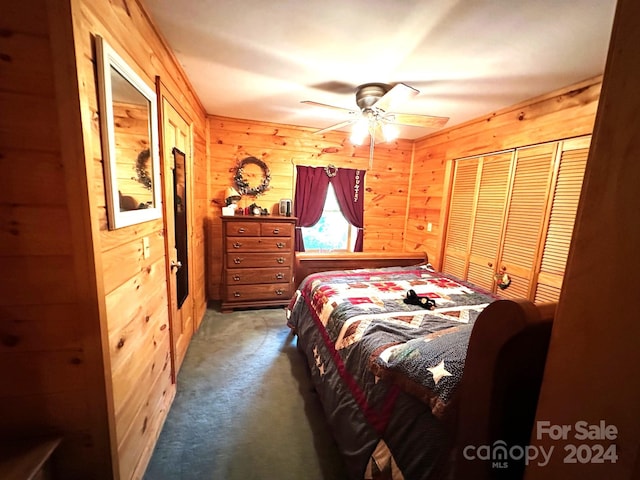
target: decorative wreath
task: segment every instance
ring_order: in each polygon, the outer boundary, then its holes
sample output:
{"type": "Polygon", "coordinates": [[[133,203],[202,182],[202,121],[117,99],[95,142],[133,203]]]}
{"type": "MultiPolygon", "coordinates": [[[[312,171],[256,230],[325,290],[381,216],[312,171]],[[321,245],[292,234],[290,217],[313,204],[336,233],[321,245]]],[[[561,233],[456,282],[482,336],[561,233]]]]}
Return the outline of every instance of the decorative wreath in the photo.
{"type": "Polygon", "coordinates": [[[328,165],[324,167],[324,168],[326,175],[330,178],[335,177],[337,174],[338,169],[335,165],[331,164],[328,165]]]}
{"type": "Polygon", "coordinates": [[[150,149],[146,149],[141,151],[137,158],[136,163],[136,167],[137,181],[143,185],[146,189],[151,190],[152,188],[152,178],[150,173],[147,168],[149,162],[150,156],[150,149]]]}
{"type": "Polygon", "coordinates": [[[247,157],[238,164],[234,178],[237,189],[241,195],[257,196],[268,190],[271,177],[270,172],[267,166],[263,161],[253,157],[247,157]],[[260,167],[263,172],[263,178],[260,184],[255,187],[251,187],[243,175],[244,171],[244,167],[249,164],[254,164],[260,167]]]}

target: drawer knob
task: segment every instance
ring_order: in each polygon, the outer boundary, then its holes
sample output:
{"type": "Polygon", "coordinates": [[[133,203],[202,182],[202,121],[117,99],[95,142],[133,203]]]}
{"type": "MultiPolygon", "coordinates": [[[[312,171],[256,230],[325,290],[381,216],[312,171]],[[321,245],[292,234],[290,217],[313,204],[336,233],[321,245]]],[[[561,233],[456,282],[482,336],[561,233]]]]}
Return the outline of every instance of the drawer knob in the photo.
{"type": "Polygon", "coordinates": [[[243,245],[239,242],[235,242],[233,245],[233,247],[237,249],[241,247],[243,245]]]}
{"type": "Polygon", "coordinates": [[[238,291],[234,292],[234,297],[239,297],[241,296],[240,292],[236,292],[238,291]]]}
{"type": "Polygon", "coordinates": [[[284,291],[280,289],[278,289],[275,291],[276,295],[279,295],[280,296],[284,294],[284,291]]]}
{"type": "Polygon", "coordinates": [[[233,278],[234,281],[240,281],[241,277],[238,275],[234,275],[233,278]]]}
{"type": "Polygon", "coordinates": [[[276,244],[277,248],[280,248],[281,249],[285,247],[285,243],[279,242],[277,243],[276,244]]]}
{"type": "Polygon", "coordinates": [[[241,258],[237,257],[235,258],[233,259],[235,260],[233,260],[235,264],[240,264],[242,260],[241,258]]]}
{"type": "Polygon", "coordinates": [[[238,227],[238,233],[243,233],[245,232],[245,228],[240,227],[239,229],[238,227]]]}
{"type": "Polygon", "coordinates": [[[277,234],[275,235],[279,234],[279,228],[274,228],[273,230],[273,234],[277,234]]]}
{"type": "Polygon", "coordinates": [[[275,277],[279,280],[284,278],[285,277],[283,273],[279,272],[280,273],[277,273],[275,277]]]}
{"type": "Polygon", "coordinates": [[[282,264],[286,261],[285,260],[283,257],[279,257],[276,259],[277,263],[282,264]]]}

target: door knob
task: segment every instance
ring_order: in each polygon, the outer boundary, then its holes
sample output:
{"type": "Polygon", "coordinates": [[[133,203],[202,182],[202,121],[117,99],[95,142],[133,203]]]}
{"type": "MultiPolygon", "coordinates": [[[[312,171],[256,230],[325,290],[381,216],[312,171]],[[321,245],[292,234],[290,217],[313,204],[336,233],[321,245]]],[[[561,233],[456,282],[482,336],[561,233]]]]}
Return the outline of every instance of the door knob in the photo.
{"type": "Polygon", "coordinates": [[[182,263],[180,261],[176,261],[172,260],[171,263],[171,269],[172,271],[176,271],[180,269],[182,267],[182,263]]]}

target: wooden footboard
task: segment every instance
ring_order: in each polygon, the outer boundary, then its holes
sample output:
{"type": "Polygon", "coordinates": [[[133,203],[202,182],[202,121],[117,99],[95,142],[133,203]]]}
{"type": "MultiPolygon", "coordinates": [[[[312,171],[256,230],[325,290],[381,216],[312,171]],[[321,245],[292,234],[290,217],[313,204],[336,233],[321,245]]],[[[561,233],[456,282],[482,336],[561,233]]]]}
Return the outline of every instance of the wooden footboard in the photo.
{"type": "Polygon", "coordinates": [[[476,320],[470,339],[463,377],[459,388],[455,472],[454,479],[461,479],[521,478],[524,471],[524,460],[479,459],[477,448],[481,446],[489,446],[489,452],[495,452],[494,442],[504,441],[508,446],[528,446],[536,409],[539,391],[542,380],[556,304],[535,305],[528,301],[499,300],[489,305],[476,320]]]}
{"type": "Polygon", "coordinates": [[[294,281],[296,288],[307,275],[323,271],[340,270],[364,268],[371,268],[420,265],[427,262],[427,256],[425,252],[415,252],[411,253],[399,252],[352,252],[330,253],[302,252],[297,252],[295,256],[295,277],[294,281]]]}

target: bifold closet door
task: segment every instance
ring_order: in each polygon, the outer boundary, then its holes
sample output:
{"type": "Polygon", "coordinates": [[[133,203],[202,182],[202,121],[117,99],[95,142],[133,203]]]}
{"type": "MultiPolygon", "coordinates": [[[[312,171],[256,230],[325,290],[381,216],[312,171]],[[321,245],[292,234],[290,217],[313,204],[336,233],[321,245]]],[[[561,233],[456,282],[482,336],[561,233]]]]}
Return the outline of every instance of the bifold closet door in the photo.
{"type": "Polygon", "coordinates": [[[533,298],[533,288],[534,272],[538,263],[553,171],[554,160],[558,142],[531,147],[516,149],[513,174],[508,202],[502,249],[497,267],[497,273],[506,272],[512,280],[508,288],[496,291],[502,298],[533,298]]]}
{"type": "Polygon", "coordinates": [[[507,152],[499,154],[482,157],[479,162],[477,176],[478,180],[476,200],[472,224],[467,280],[488,290],[493,291],[496,283],[494,279],[503,230],[505,211],[509,189],[511,167],[513,152],[507,152]]]}
{"type": "Polygon", "coordinates": [[[476,183],[479,159],[475,159],[455,161],[454,174],[448,218],[445,249],[443,257],[442,271],[456,276],[461,279],[466,279],[468,266],[468,254],[469,250],[476,195],[476,183]]]}
{"type": "Polygon", "coordinates": [[[558,301],[573,230],[588,154],[590,136],[586,136],[467,159],[455,160],[442,270],[496,293],[502,298],[522,298],[540,302],[558,301]],[[505,290],[497,288],[496,278],[506,273],[512,282],[505,290]]]}
{"type": "Polygon", "coordinates": [[[495,282],[494,277],[501,244],[507,199],[509,191],[513,152],[509,151],[475,158],[455,160],[455,164],[443,265],[442,270],[464,280],[467,280],[490,291],[495,291],[495,282]]]}
{"type": "Polygon", "coordinates": [[[561,142],[559,156],[551,202],[550,212],[544,237],[544,244],[534,298],[535,302],[553,302],[558,300],[562,283],[576,216],[590,144],[591,136],[586,136],[561,142]]]}

